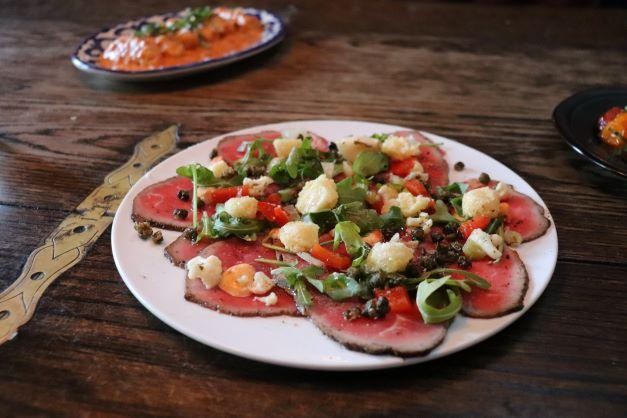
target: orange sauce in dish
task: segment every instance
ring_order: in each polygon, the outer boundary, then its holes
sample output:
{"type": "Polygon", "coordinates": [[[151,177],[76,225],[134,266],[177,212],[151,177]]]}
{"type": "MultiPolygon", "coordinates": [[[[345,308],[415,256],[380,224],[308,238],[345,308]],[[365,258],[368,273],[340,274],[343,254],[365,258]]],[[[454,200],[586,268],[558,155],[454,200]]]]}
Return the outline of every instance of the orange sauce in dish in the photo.
{"type": "Polygon", "coordinates": [[[112,70],[135,71],[152,70],[200,62],[205,60],[219,58],[248,48],[258,43],[261,39],[264,28],[263,24],[254,16],[247,15],[236,9],[216,8],[211,14],[193,28],[185,27],[179,30],[164,29],[170,27],[175,27],[175,20],[168,22],[154,35],[145,35],[139,32],[134,35],[123,35],[113,41],[105,50],[99,58],[98,63],[101,67],[112,70]]]}

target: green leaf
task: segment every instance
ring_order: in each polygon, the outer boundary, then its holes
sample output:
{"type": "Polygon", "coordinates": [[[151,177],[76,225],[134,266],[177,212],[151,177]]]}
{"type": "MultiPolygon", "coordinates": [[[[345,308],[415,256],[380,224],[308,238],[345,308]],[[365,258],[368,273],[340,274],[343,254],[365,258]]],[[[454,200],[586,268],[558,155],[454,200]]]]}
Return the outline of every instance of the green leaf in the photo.
{"type": "Polygon", "coordinates": [[[489,234],[493,234],[497,232],[499,228],[503,225],[504,219],[503,221],[503,217],[497,217],[492,220],[488,226],[486,232],[489,234]]]}
{"type": "Polygon", "coordinates": [[[387,156],[380,152],[367,150],[359,153],[354,162],[352,168],[355,173],[361,176],[366,177],[372,176],[387,169],[389,165],[389,160],[387,156]]]}
{"type": "Polygon", "coordinates": [[[442,274],[450,275],[451,274],[459,274],[464,276],[466,281],[470,284],[474,286],[485,290],[490,288],[491,284],[485,279],[479,275],[466,270],[446,268],[439,268],[432,270],[428,271],[422,274],[418,280],[425,280],[430,278],[435,275],[442,274]]]}
{"type": "Polygon", "coordinates": [[[258,138],[248,145],[245,155],[236,163],[236,169],[239,175],[244,176],[250,171],[265,171],[268,162],[270,161],[271,157],[268,153],[266,153],[263,147],[263,143],[268,141],[262,138],[258,138]]]}
{"type": "Polygon", "coordinates": [[[311,265],[300,270],[295,267],[281,267],[271,271],[272,275],[280,276],[284,278],[288,287],[294,291],[296,302],[299,309],[305,308],[311,305],[312,301],[311,296],[306,286],[306,281],[311,281],[316,279],[325,271],[320,267],[311,265]]]}
{"type": "Polygon", "coordinates": [[[389,134],[385,134],[384,133],[380,134],[372,134],[371,137],[376,139],[380,141],[380,142],[384,142],[389,136],[389,134]]]}
{"type": "Polygon", "coordinates": [[[446,276],[429,282],[425,280],[418,285],[417,296],[416,298],[418,307],[425,323],[432,324],[444,322],[454,318],[457,313],[461,310],[462,304],[462,299],[459,289],[455,287],[446,287],[447,282],[451,276],[446,276]]]}
{"type": "Polygon", "coordinates": [[[329,231],[331,229],[336,225],[337,221],[336,215],[331,211],[323,211],[319,212],[314,212],[306,214],[303,218],[303,222],[308,222],[316,224],[320,227],[320,231],[323,232],[329,231]]]}
{"type": "Polygon", "coordinates": [[[313,179],[324,173],[321,163],[320,153],[311,146],[311,137],[305,137],[301,146],[297,148],[293,148],[285,161],[282,161],[273,166],[267,174],[274,179],[273,180],[279,184],[286,185],[299,181],[313,179]]]}
{"type": "Polygon", "coordinates": [[[197,186],[210,187],[219,187],[237,185],[242,184],[242,177],[238,176],[231,177],[230,179],[224,179],[215,177],[215,176],[211,170],[197,163],[194,163],[183,166],[181,166],[176,169],[176,173],[181,176],[186,177],[193,180],[194,170],[196,171],[197,181],[197,186]]]}
{"type": "Polygon", "coordinates": [[[213,229],[213,220],[208,215],[206,211],[202,214],[201,223],[202,228],[200,233],[198,233],[194,243],[200,242],[203,238],[215,238],[215,233],[213,229]]]}
{"type": "Polygon", "coordinates": [[[461,222],[450,214],[447,205],[441,200],[437,200],[435,204],[435,213],[431,215],[431,219],[432,219],[434,223],[446,223],[453,222],[458,224],[461,222]]]}
{"type": "Polygon", "coordinates": [[[352,266],[357,267],[365,261],[369,248],[363,241],[360,235],[360,228],[354,222],[348,221],[342,221],[335,225],[333,249],[336,250],[341,242],[345,243],[346,250],[353,260],[352,266]]]}
{"type": "Polygon", "coordinates": [[[398,231],[405,226],[405,218],[402,213],[399,207],[395,206],[392,206],[389,211],[381,216],[382,224],[382,228],[391,231],[398,231]]]}
{"type": "Polygon", "coordinates": [[[241,238],[247,237],[262,231],[265,225],[263,222],[256,219],[250,219],[234,217],[223,211],[216,213],[212,218],[213,220],[213,232],[216,236],[221,237],[235,236],[241,238]]]}
{"type": "Polygon", "coordinates": [[[353,177],[348,177],[337,183],[336,187],[339,197],[338,204],[343,204],[355,202],[364,202],[368,188],[368,181],[359,176],[351,176],[353,177]]]}
{"type": "Polygon", "coordinates": [[[333,212],[336,215],[338,222],[345,221],[350,221],[356,224],[360,228],[361,233],[365,234],[375,229],[378,229],[382,227],[383,223],[381,218],[375,210],[365,208],[363,203],[359,202],[353,202],[338,206],[333,212]]]}
{"type": "Polygon", "coordinates": [[[442,189],[455,194],[464,194],[467,190],[469,186],[465,183],[456,182],[448,185],[444,187],[442,187],[442,189]]]}
{"type": "Polygon", "coordinates": [[[462,197],[460,196],[450,199],[450,202],[453,207],[458,215],[462,217],[464,217],[463,213],[462,204],[462,197]]]}
{"type": "Polygon", "coordinates": [[[323,280],[307,279],[309,283],[313,285],[320,293],[324,293],[331,297],[334,300],[341,300],[357,296],[361,293],[362,287],[355,279],[343,273],[334,272],[328,276],[323,280]]]}

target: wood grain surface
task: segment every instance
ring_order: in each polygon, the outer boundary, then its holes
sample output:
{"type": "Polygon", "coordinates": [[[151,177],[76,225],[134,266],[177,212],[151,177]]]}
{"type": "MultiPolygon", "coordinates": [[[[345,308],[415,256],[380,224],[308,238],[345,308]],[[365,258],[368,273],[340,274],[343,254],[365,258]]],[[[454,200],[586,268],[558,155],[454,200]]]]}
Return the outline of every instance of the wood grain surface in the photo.
{"type": "Polygon", "coordinates": [[[363,416],[626,416],[627,408],[627,182],[603,173],[573,153],[557,134],[549,117],[558,101],[584,87],[627,84],[627,10],[621,9],[388,1],[251,1],[246,3],[279,12],[289,23],[289,36],[281,46],[240,64],[183,80],[146,84],[115,84],[80,74],[67,59],[79,41],[99,28],[128,18],[179,9],[183,4],[173,1],[0,1],[0,291],[17,276],[28,254],[110,171],[127,160],[136,141],[175,122],[182,125],[182,146],[246,126],[298,119],[360,119],[408,126],[455,138],[498,159],[524,177],[546,201],[557,225],[560,248],[557,269],[544,295],[526,315],[495,337],[460,353],[422,365],[373,373],[326,373],[286,369],[241,359],[196,343],[167,327],[141,306],[124,285],[112,262],[109,233],[105,233],[84,261],[50,287],[32,321],[12,341],[0,347],[0,416],[284,416],[288,417],[363,416]]]}

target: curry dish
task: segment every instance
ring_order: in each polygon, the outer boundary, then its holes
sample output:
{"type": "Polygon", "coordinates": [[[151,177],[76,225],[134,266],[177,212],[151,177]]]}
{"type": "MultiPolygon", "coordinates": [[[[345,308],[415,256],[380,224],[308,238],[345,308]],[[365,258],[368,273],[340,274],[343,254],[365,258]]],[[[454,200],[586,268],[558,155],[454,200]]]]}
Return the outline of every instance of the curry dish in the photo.
{"type": "Polygon", "coordinates": [[[138,71],[151,70],[194,63],[222,57],[248,48],[258,43],[261,39],[264,27],[260,20],[254,16],[244,14],[240,9],[199,7],[194,9],[188,9],[178,18],[169,19],[163,24],[144,24],[135,34],[121,36],[108,45],[98,61],[100,66],[111,70],[138,71]]]}

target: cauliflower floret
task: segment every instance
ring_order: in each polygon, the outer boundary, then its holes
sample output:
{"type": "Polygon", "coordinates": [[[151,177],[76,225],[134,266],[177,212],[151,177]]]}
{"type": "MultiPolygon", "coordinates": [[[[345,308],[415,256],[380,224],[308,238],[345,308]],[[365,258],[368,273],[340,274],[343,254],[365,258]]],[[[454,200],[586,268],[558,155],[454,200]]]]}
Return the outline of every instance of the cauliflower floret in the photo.
{"type": "Polygon", "coordinates": [[[425,233],[429,233],[433,224],[433,220],[430,218],[428,213],[424,212],[420,212],[419,217],[408,217],[406,220],[406,224],[408,227],[421,228],[425,233]]]}
{"type": "Polygon", "coordinates": [[[245,196],[241,197],[230,198],[224,205],[224,210],[229,214],[234,217],[253,219],[256,217],[257,211],[258,201],[254,197],[245,196]]]}
{"type": "Polygon", "coordinates": [[[339,196],[338,195],[335,182],[322,174],[317,178],[307,182],[299,193],[296,205],[297,210],[302,214],[321,211],[334,208],[338,201],[339,196]]]}
{"type": "Polygon", "coordinates": [[[261,196],[264,194],[265,190],[268,186],[274,182],[272,178],[268,176],[263,176],[256,179],[252,179],[247,177],[243,179],[243,185],[249,186],[249,194],[252,196],[261,196]]]}
{"type": "Polygon", "coordinates": [[[380,149],[380,141],[374,138],[363,136],[352,136],[341,139],[337,143],[339,153],[347,160],[352,163],[356,159],[358,154],[363,151],[368,150],[376,151],[380,149]]]}
{"type": "Polygon", "coordinates": [[[398,195],[398,191],[393,187],[386,184],[379,188],[377,192],[381,197],[384,201],[385,201],[396,198],[398,195]]]}
{"type": "Polygon", "coordinates": [[[278,301],[278,298],[275,292],[271,292],[271,293],[264,297],[254,297],[253,300],[258,301],[263,303],[267,306],[271,306],[275,305],[278,301]]]}
{"type": "Polygon", "coordinates": [[[494,189],[495,191],[499,197],[499,199],[503,199],[507,198],[512,190],[511,186],[505,183],[501,182],[499,182],[494,189]]]}
{"type": "Polygon", "coordinates": [[[383,142],[381,150],[393,159],[398,160],[406,159],[420,154],[420,144],[406,137],[391,135],[383,142]]]}
{"type": "Polygon", "coordinates": [[[466,192],[463,196],[462,201],[462,210],[464,215],[468,217],[473,217],[477,215],[481,215],[493,218],[498,216],[500,199],[496,191],[486,186],[466,192]]]}
{"type": "Polygon", "coordinates": [[[187,263],[187,278],[191,280],[198,278],[200,278],[206,288],[209,289],[218,285],[221,279],[222,273],[222,265],[221,260],[217,257],[213,255],[206,258],[201,256],[197,256],[191,259],[187,263]]]}
{"type": "Polygon", "coordinates": [[[486,255],[495,260],[499,259],[503,254],[497,249],[492,240],[490,235],[478,228],[472,231],[462,249],[465,255],[474,260],[484,258],[486,255]]]}
{"type": "Polygon", "coordinates": [[[432,199],[421,195],[415,196],[408,192],[402,192],[394,199],[389,200],[384,207],[388,208],[394,206],[398,206],[405,217],[413,217],[417,215],[428,207],[432,199]]]}
{"type": "Polygon", "coordinates": [[[428,181],[429,177],[428,173],[425,173],[424,169],[421,163],[417,161],[414,161],[413,167],[407,176],[405,176],[405,180],[408,180],[417,178],[424,182],[428,181]]]}
{"type": "Polygon", "coordinates": [[[262,295],[266,293],[274,287],[274,283],[271,278],[261,271],[256,271],[253,277],[253,280],[248,289],[253,293],[257,295],[262,295]]]}
{"type": "Polygon", "coordinates": [[[409,262],[413,257],[413,250],[411,249],[401,242],[391,242],[383,243],[379,242],[374,245],[369,254],[366,260],[366,268],[372,271],[382,270],[387,273],[392,273],[405,270],[409,262]]]}
{"type": "Polygon", "coordinates": [[[302,140],[297,138],[290,139],[288,138],[281,138],[273,140],[273,143],[276,153],[279,158],[287,158],[293,148],[299,148],[302,144],[302,140]]]}
{"type": "Polygon", "coordinates": [[[228,175],[233,173],[233,170],[222,158],[219,157],[212,159],[208,167],[213,173],[216,177],[220,178],[228,175]]]}
{"type": "Polygon", "coordinates": [[[297,252],[306,252],[311,250],[314,245],[318,244],[319,240],[318,234],[319,230],[319,226],[315,224],[298,221],[293,221],[287,223],[280,228],[279,233],[279,239],[287,250],[297,252]]]}

